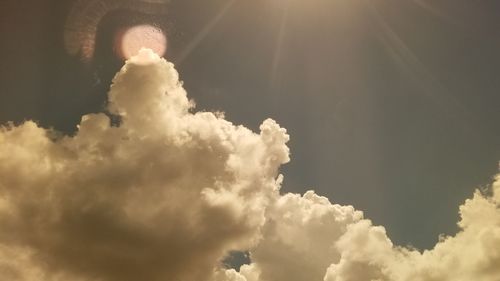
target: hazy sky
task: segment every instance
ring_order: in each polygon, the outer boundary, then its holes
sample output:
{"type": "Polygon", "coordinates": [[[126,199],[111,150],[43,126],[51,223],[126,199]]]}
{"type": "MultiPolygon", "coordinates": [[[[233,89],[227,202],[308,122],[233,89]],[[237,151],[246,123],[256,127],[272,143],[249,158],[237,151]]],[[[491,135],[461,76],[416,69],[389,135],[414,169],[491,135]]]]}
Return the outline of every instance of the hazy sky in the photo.
{"type": "Polygon", "coordinates": [[[441,233],[455,234],[459,206],[472,195],[474,189],[491,183],[500,159],[500,78],[500,26],[498,1],[443,0],[439,1],[361,0],[298,0],[212,1],[172,0],[165,13],[150,18],[139,15],[104,19],[99,23],[94,61],[86,64],[65,50],[63,38],[64,28],[73,1],[41,0],[21,1],[3,0],[0,4],[0,122],[34,119],[45,127],[53,127],[66,133],[73,133],[83,114],[102,111],[111,79],[123,64],[113,54],[109,39],[117,25],[151,21],[164,27],[168,40],[167,58],[175,63],[190,97],[196,100],[198,110],[223,110],[230,121],[257,130],[262,120],[271,117],[288,130],[290,137],[291,162],[281,168],[284,176],[283,192],[305,192],[309,188],[339,204],[351,204],[379,225],[384,225],[393,242],[403,245],[411,244],[420,248],[432,248],[441,233]]]}

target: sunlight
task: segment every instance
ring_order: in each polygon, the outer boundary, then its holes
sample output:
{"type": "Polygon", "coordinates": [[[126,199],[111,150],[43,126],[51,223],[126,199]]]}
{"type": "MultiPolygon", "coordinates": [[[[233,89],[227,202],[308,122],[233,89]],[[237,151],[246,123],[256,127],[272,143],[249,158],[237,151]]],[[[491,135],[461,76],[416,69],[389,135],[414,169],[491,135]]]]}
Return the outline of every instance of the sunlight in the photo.
{"type": "MultiPolygon", "coordinates": [[[[279,65],[282,55],[282,51],[284,39],[286,32],[288,22],[289,12],[290,5],[285,5],[282,12],[279,29],[276,39],[275,48],[271,67],[271,71],[270,84],[273,89],[276,85],[277,73],[279,69],[279,65]]],[[[290,2],[290,0],[287,1],[290,2]]]]}
{"type": "Polygon", "coordinates": [[[230,9],[236,2],[236,0],[228,0],[225,5],[222,6],[220,10],[211,21],[207,23],[203,29],[199,31],[199,32],[188,44],[180,54],[176,62],[177,64],[181,64],[200,44],[211,32],[216,26],[223,18],[230,9]]]}

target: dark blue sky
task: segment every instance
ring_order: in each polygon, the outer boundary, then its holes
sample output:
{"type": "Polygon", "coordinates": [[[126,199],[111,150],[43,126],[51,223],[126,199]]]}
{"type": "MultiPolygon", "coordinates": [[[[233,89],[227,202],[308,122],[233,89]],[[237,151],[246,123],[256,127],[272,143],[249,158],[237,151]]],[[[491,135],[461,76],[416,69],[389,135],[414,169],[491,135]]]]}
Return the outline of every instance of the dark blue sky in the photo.
{"type": "Polygon", "coordinates": [[[66,133],[74,131],[82,114],[102,110],[110,80],[122,63],[114,57],[109,41],[117,25],[160,20],[169,40],[168,58],[176,63],[191,98],[195,99],[200,110],[223,110],[231,121],[257,129],[262,120],[271,117],[287,128],[291,136],[292,162],[283,167],[285,177],[284,192],[300,192],[311,188],[336,203],[353,205],[376,223],[385,226],[394,242],[429,249],[436,241],[440,233],[453,234],[458,216],[458,207],[478,187],[485,187],[497,171],[500,158],[500,26],[498,1],[444,0],[440,1],[360,0],[275,0],[235,1],[231,6],[225,0],[171,0],[166,14],[149,18],[141,13],[131,17],[103,18],[98,29],[95,60],[86,65],[65,51],[63,43],[64,24],[74,1],[56,0],[4,1],[0,2],[0,30],[3,37],[0,41],[0,122],[34,119],[46,127],[54,127],[66,133]]]}

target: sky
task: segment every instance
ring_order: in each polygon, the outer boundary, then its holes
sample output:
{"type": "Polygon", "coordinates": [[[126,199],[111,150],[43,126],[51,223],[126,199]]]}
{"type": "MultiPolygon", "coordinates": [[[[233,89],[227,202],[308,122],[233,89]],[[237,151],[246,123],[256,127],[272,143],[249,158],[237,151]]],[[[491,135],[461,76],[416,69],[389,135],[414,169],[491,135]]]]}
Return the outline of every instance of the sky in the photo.
{"type": "Polygon", "coordinates": [[[249,251],[253,262],[239,272],[216,270],[215,280],[307,280],[299,271],[289,276],[275,268],[301,264],[314,280],[460,280],[493,280],[499,277],[494,269],[500,254],[479,251],[498,244],[498,193],[492,185],[500,161],[500,106],[498,70],[500,66],[498,4],[493,1],[331,1],[315,0],[199,1],[189,0],[155,4],[123,1],[131,11],[117,13],[92,10],[92,4],[116,5],[116,1],[85,1],[82,9],[75,1],[7,1],[0,3],[0,58],[0,123],[9,124],[1,133],[0,199],[0,210],[13,208],[18,217],[3,215],[2,261],[14,256],[14,266],[1,264],[0,268],[33,268],[33,272],[11,273],[29,280],[31,275],[47,274],[56,280],[70,276],[76,280],[138,280],[144,275],[155,281],[164,278],[201,280],[228,251],[249,251]],[[113,34],[121,27],[147,23],[162,27],[168,42],[165,58],[175,64],[167,67],[153,56],[150,68],[130,65],[130,73],[112,50],[113,34]],[[134,261],[104,251],[101,247],[115,240],[119,254],[134,250],[119,248],[131,241],[142,249],[151,249],[151,259],[172,261],[161,270],[154,271],[145,252],[138,265],[123,274],[112,268],[134,261]],[[93,20],[98,15],[93,52],[71,53],[80,40],[74,29],[91,30],[93,20]],[[194,110],[181,98],[163,101],[155,95],[157,88],[178,89],[176,70],[188,97],[197,104],[194,110]],[[463,265],[463,272],[449,273],[453,260],[437,269],[431,265],[450,256],[463,265]],[[202,184],[218,186],[185,193],[173,187],[202,184]],[[43,199],[51,186],[56,198],[30,202],[31,188],[43,199]],[[184,254],[173,258],[154,249],[171,252],[178,238],[184,254]],[[69,245],[94,242],[97,248],[67,250],[69,245]],[[41,215],[38,220],[15,223],[35,210],[41,215]],[[229,171],[217,170],[226,154],[231,163],[229,171]],[[193,241],[208,240],[214,235],[223,239],[203,245],[191,245],[193,241]],[[109,268],[100,267],[102,255],[117,262],[109,268]],[[181,141],[186,134],[196,141],[199,151],[181,141]],[[163,214],[164,224],[156,234],[151,228],[163,214]],[[176,217],[183,204],[194,204],[186,214],[176,217]],[[334,240],[335,251],[322,253],[322,247],[334,240]],[[162,185],[168,192],[157,198],[154,188],[162,185]],[[146,81],[134,72],[136,68],[154,78],[146,81]],[[139,204],[146,202],[159,207],[140,211],[139,204]],[[179,231],[169,233],[169,222],[183,226],[179,231]],[[136,140],[149,135],[150,149],[136,140]],[[43,266],[24,257],[32,254],[43,261],[43,266]],[[220,134],[225,135],[235,149],[229,151],[220,134]],[[304,230],[294,229],[294,219],[304,222],[304,230]],[[64,214],[60,223],[47,223],[52,217],[64,214]],[[41,235],[18,235],[28,228],[41,235]],[[115,189],[123,184],[127,191],[117,191],[116,200],[112,200],[115,189]],[[290,240],[297,241],[293,253],[288,252],[290,240]],[[224,123],[226,119],[256,133],[224,123]],[[225,112],[214,114],[190,115],[192,111],[201,112],[225,112]],[[133,97],[131,88],[145,97],[141,100],[133,97]],[[137,186],[144,186],[143,195],[133,193],[137,186]],[[107,95],[116,72],[114,92],[107,95]],[[123,225],[109,226],[109,221],[123,221],[123,225]],[[324,218],[333,218],[336,223],[320,223],[324,218]],[[369,246],[357,248],[358,242],[366,240],[369,246]],[[107,113],[82,119],[87,113],[107,113]],[[153,165],[150,171],[141,169],[141,164],[153,165]],[[55,235],[62,238],[59,242],[46,238],[55,235]],[[157,237],[158,233],[169,238],[167,243],[157,237]],[[353,275],[358,267],[366,276],[353,275]],[[103,238],[95,228],[110,234],[103,238]],[[92,165],[104,165],[102,173],[92,165]],[[166,106],[158,110],[153,101],[166,106]],[[179,205],[170,199],[179,195],[179,205]],[[130,139],[130,144],[121,144],[123,138],[130,139]],[[459,253],[471,253],[468,260],[459,253]],[[211,174],[220,181],[211,183],[211,174]],[[42,163],[52,163],[48,171],[42,163]],[[484,239],[474,240],[482,232],[484,239]],[[165,114],[175,121],[162,119],[165,114]]]}

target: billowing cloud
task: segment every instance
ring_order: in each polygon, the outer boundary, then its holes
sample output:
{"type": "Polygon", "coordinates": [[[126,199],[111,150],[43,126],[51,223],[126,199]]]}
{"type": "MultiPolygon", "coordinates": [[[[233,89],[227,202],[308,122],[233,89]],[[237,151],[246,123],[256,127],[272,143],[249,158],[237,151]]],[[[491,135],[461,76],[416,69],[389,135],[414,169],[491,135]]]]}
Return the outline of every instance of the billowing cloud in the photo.
{"type": "Polygon", "coordinates": [[[108,112],[121,118],[120,124],[114,124],[106,114],[84,115],[75,136],[64,136],[30,122],[19,125],[8,124],[0,129],[0,276],[15,281],[252,281],[487,281],[500,280],[500,177],[494,182],[490,196],[477,192],[460,207],[460,230],[454,237],[443,237],[434,249],[422,252],[392,244],[383,227],[374,225],[352,206],[337,205],[311,191],[304,194],[279,194],[281,179],[277,169],[288,161],[287,132],[271,120],[264,121],[258,134],[226,121],[221,113],[195,112],[172,65],[145,49],[128,62],[115,78],[109,96],[108,112]],[[251,263],[238,270],[224,268],[222,260],[232,250],[250,252],[251,263]]]}
{"type": "Polygon", "coordinates": [[[461,281],[472,280],[482,281],[493,280],[500,280],[500,177],[498,178],[493,187],[494,194],[490,197],[476,192],[473,198],[468,200],[460,208],[461,220],[458,224],[462,230],[454,237],[445,237],[431,250],[420,253],[415,250],[398,247],[394,247],[387,237],[383,228],[371,226],[369,222],[351,225],[345,235],[337,242],[337,246],[342,254],[342,258],[337,264],[333,264],[328,270],[325,281],[347,280],[408,280],[424,281],[453,280],[461,281]],[[360,279],[360,272],[367,273],[360,279]]]}
{"type": "Polygon", "coordinates": [[[59,137],[53,132],[42,129],[30,121],[19,126],[7,125],[0,132],[0,276],[9,276],[9,280],[98,280],[115,281],[138,280],[207,280],[213,269],[229,250],[248,249],[258,239],[266,208],[277,195],[280,181],[277,172],[280,165],[288,160],[287,133],[272,120],[265,120],[258,135],[241,126],[235,126],[213,113],[202,112],[194,114],[189,112],[192,107],[172,65],[147,51],[128,63],[116,77],[109,96],[109,111],[119,115],[123,118],[120,126],[112,126],[109,117],[103,114],[88,115],[83,117],[76,135],[59,137]]]}
{"type": "Polygon", "coordinates": [[[245,266],[238,272],[231,270],[219,271],[217,281],[288,281],[293,280],[355,281],[479,281],[500,280],[500,177],[497,177],[492,187],[493,195],[484,195],[478,191],[460,207],[461,220],[458,224],[462,231],[452,237],[442,237],[434,249],[422,252],[408,248],[395,246],[387,236],[384,228],[380,226],[373,226],[370,220],[362,219],[362,214],[350,207],[334,205],[310,191],[302,197],[290,194],[283,195],[270,209],[266,224],[263,228],[263,238],[251,252],[253,263],[245,266]]]}

